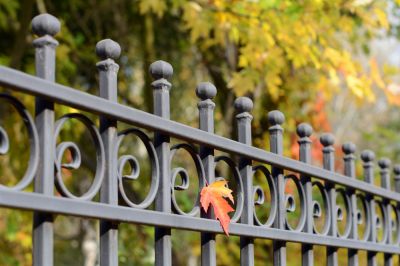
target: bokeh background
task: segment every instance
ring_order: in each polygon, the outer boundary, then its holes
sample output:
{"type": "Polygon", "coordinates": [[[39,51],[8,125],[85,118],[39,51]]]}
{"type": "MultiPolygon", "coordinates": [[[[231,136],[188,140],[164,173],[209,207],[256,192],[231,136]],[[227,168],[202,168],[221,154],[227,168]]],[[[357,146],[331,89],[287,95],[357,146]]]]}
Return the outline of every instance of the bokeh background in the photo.
{"type": "MultiPolygon", "coordinates": [[[[287,157],[298,158],[296,127],[300,122],[307,121],[314,127],[313,144],[313,164],[321,166],[322,152],[318,136],[323,132],[332,132],[336,137],[336,167],[339,172],[343,170],[341,143],[352,140],[360,151],[366,148],[374,150],[378,157],[388,157],[400,163],[400,77],[399,73],[400,51],[400,0],[364,0],[244,0],[240,1],[206,0],[189,1],[183,0],[0,0],[0,64],[34,74],[34,50],[31,44],[35,37],[31,32],[30,20],[39,13],[49,13],[61,20],[61,31],[56,37],[58,41],[56,78],[57,82],[98,96],[98,78],[96,64],[95,45],[100,39],[111,38],[122,46],[118,87],[119,103],[150,112],[152,108],[151,78],[147,72],[151,62],[160,59],[170,62],[174,69],[171,93],[171,119],[194,127],[198,126],[197,99],[195,95],[196,83],[210,80],[217,88],[215,119],[216,134],[235,139],[236,133],[233,103],[236,97],[247,96],[254,100],[253,145],[269,150],[267,112],[279,108],[285,115],[284,152],[287,157]]],[[[55,220],[55,265],[98,265],[98,221],[58,216],[55,220]]],[[[31,213],[0,209],[0,265],[31,265],[31,213]]],[[[1,122],[9,134],[11,142],[10,153],[0,158],[0,183],[8,185],[14,184],[26,169],[29,145],[26,130],[16,112],[8,106],[0,105],[1,122]]],[[[120,265],[153,265],[154,259],[152,227],[122,224],[120,228],[120,265]]],[[[81,124],[72,122],[62,131],[62,140],[71,139],[81,147],[83,160],[80,170],[64,171],[65,181],[71,190],[78,194],[86,190],[92,179],[95,167],[94,150],[89,134],[81,124]]],[[[177,231],[173,230],[173,265],[199,265],[200,237],[198,233],[177,231]]],[[[133,138],[125,142],[122,152],[135,154],[141,161],[141,175],[138,181],[126,184],[131,198],[138,201],[144,197],[149,187],[150,166],[143,144],[133,138]]],[[[239,238],[218,236],[218,265],[239,265],[239,238]]],[[[191,174],[191,189],[178,195],[182,207],[190,210],[197,192],[194,165],[183,151],[172,164],[186,167],[191,174]]],[[[272,241],[256,240],[256,265],[272,265],[272,241]]],[[[300,265],[300,244],[288,244],[288,265],[300,265]]],[[[316,265],[325,265],[325,247],[316,247],[316,265]]],[[[15,94],[34,114],[34,99],[29,96],[15,94]]],[[[58,105],[56,109],[57,116],[77,110],[58,105]]],[[[223,166],[218,166],[218,174],[228,177],[232,174],[223,166]]],[[[346,250],[340,250],[340,265],[346,265],[346,250]]],[[[257,212],[266,218],[269,210],[268,203],[257,212]]],[[[268,193],[268,188],[260,177],[255,178],[268,193]]],[[[361,165],[358,161],[357,170],[358,178],[362,179],[361,165]]],[[[361,252],[361,265],[365,265],[365,253],[361,252]]],[[[97,124],[99,118],[88,114],[97,124]]],[[[295,222],[299,209],[291,218],[295,222]]],[[[121,129],[128,125],[118,124],[121,129]]],[[[381,184],[377,176],[376,185],[381,184]]]]}

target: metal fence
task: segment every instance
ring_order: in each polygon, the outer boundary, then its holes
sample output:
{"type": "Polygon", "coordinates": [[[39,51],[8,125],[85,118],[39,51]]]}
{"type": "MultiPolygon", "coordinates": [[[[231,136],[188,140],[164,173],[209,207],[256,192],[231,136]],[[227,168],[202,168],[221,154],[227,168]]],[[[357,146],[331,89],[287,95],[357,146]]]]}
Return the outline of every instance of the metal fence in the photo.
{"type": "MultiPolygon", "coordinates": [[[[171,158],[178,149],[187,150],[196,165],[200,187],[215,180],[215,165],[222,160],[230,167],[237,182],[235,197],[237,201],[229,233],[240,237],[241,265],[254,265],[254,239],[273,239],[273,265],[286,265],[286,250],[288,242],[300,243],[302,247],[302,265],[314,265],[313,245],[326,246],[327,265],[338,265],[338,248],[347,249],[348,265],[359,265],[359,250],[367,251],[368,265],[377,265],[377,253],[384,253],[384,265],[392,265],[394,256],[400,255],[400,192],[400,166],[393,167],[396,192],[390,189],[390,161],[386,159],[379,160],[381,187],[374,186],[374,153],[368,150],[361,153],[365,181],[357,180],[355,176],[355,144],[347,143],[342,146],[344,154],[344,174],[336,173],[334,167],[334,137],[330,134],[323,134],[320,139],[323,149],[323,168],[311,165],[311,127],[303,122],[297,128],[300,150],[299,161],[282,156],[284,115],[278,111],[269,112],[270,152],[252,147],[251,126],[253,102],[243,96],[235,101],[238,140],[234,141],[214,134],[213,112],[215,105],[212,100],[218,90],[210,83],[200,83],[195,91],[199,99],[199,130],[170,120],[169,92],[171,87],[169,80],[174,72],[171,65],[162,61],[155,61],[149,69],[153,79],[154,115],[117,103],[117,74],[119,66],[115,62],[121,51],[117,43],[108,39],[98,42],[96,52],[102,61],[98,62],[100,97],[92,95],[55,83],[55,55],[58,42],[53,37],[60,29],[60,22],[51,15],[43,14],[32,19],[33,32],[40,37],[33,41],[36,52],[36,77],[5,67],[0,67],[0,85],[14,91],[35,96],[35,119],[18,99],[8,94],[0,94],[1,100],[15,107],[29,132],[30,150],[29,165],[23,178],[13,187],[0,186],[0,206],[34,211],[33,232],[33,265],[53,265],[53,215],[58,214],[75,216],[100,220],[100,265],[118,265],[118,223],[132,223],[155,226],[155,265],[171,265],[171,229],[198,231],[201,235],[201,265],[216,265],[216,235],[222,233],[219,223],[200,210],[198,199],[191,212],[183,212],[175,198],[175,191],[188,189],[188,172],[182,168],[171,169],[171,158]],[[75,169],[80,166],[80,150],[74,142],[55,143],[63,125],[71,119],[78,120],[85,125],[96,145],[96,170],[93,182],[87,192],[79,196],[72,194],[63,181],[62,168],[75,169]],[[136,179],[139,169],[138,161],[133,155],[124,155],[118,158],[118,149],[124,137],[133,134],[144,143],[151,161],[151,189],[141,204],[133,202],[124,190],[123,179],[136,179]],[[56,118],[54,112],[54,104],[65,105],[100,116],[99,128],[86,116],[80,113],[72,113],[56,118]],[[295,226],[288,222],[287,213],[295,210],[294,196],[284,190],[288,181],[294,183],[298,196],[299,218],[295,226]],[[264,177],[269,186],[269,195],[264,195],[261,188],[252,183],[256,172],[264,177]],[[261,222],[255,211],[256,205],[270,205],[269,218],[261,222]],[[154,132],[153,138],[138,128],[118,131],[117,122],[122,122],[154,132]],[[325,221],[320,231],[316,228],[315,221],[324,212],[325,221]],[[63,154],[67,151],[72,153],[72,162],[63,162],[63,154]],[[322,197],[321,203],[313,198],[313,189],[318,189],[322,197]],[[131,175],[124,175],[122,170],[128,164],[132,169],[131,175]],[[222,151],[232,156],[214,156],[214,150],[222,151]],[[23,190],[34,181],[34,193],[23,190]],[[180,140],[183,144],[171,145],[170,137],[180,140]],[[346,222],[343,230],[338,230],[338,219],[346,222]],[[174,184],[177,177],[181,177],[182,185],[174,184]],[[338,204],[337,197],[343,198],[343,207],[338,204]],[[98,193],[100,197],[99,202],[93,200],[98,193]],[[123,206],[119,205],[119,197],[124,200],[123,206]],[[365,228],[359,236],[360,227],[365,228]],[[60,195],[56,196],[54,186],[60,195]]],[[[10,140],[4,129],[0,127],[0,154],[6,154],[10,140]]]]}

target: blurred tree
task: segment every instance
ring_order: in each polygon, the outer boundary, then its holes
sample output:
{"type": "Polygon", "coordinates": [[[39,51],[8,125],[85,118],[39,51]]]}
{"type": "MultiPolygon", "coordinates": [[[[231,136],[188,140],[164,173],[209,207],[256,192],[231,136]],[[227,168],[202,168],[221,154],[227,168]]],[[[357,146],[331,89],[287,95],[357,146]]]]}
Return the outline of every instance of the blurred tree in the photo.
{"type": "MultiPolygon", "coordinates": [[[[30,32],[30,20],[36,13],[49,12],[62,20],[62,29],[57,38],[61,44],[57,49],[57,82],[98,95],[95,44],[103,38],[112,38],[122,45],[119,80],[119,102],[148,111],[152,111],[152,92],[150,86],[151,79],[147,70],[152,60],[161,59],[171,62],[174,68],[173,87],[171,91],[172,119],[197,127],[197,115],[194,88],[199,81],[210,80],[218,87],[216,118],[216,130],[218,134],[235,138],[233,102],[236,97],[244,95],[251,97],[255,103],[253,127],[254,145],[263,148],[268,146],[268,124],[266,118],[267,110],[281,109],[288,119],[284,126],[287,130],[286,153],[293,157],[296,151],[293,146],[296,123],[302,120],[310,121],[317,131],[330,130],[330,122],[326,113],[326,104],[332,101],[335,95],[341,93],[352,106],[374,102],[383,91],[393,104],[397,102],[388,84],[393,85],[391,78],[396,72],[382,72],[372,59],[368,65],[359,61],[360,56],[368,55],[370,40],[390,34],[396,34],[396,27],[389,22],[386,10],[388,4],[397,5],[393,1],[343,0],[322,1],[318,0],[299,1],[281,0],[238,1],[208,0],[140,0],[136,1],[122,0],[87,0],[52,1],[48,0],[0,0],[0,37],[4,41],[0,42],[0,63],[34,74],[33,50],[31,44],[34,37],[30,32]]],[[[30,258],[20,254],[28,254],[29,247],[30,228],[29,215],[0,215],[0,249],[7,250],[7,256],[0,257],[0,264],[13,265],[30,265],[30,258]],[[20,234],[12,233],[17,224],[20,234]]],[[[139,227],[131,227],[121,232],[121,265],[152,265],[151,229],[139,227]],[[130,252],[140,247],[140,251],[130,252]]],[[[58,240],[69,239],[57,242],[56,249],[80,253],[85,236],[89,234],[95,225],[73,221],[62,230],[74,232],[68,237],[58,234],[58,240]]],[[[69,137],[82,146],[83,154],[94,152],[86,144],[88,140],[83,133],[84,129],[78,125],[68,128],[64,137],[69,137]]],[[[218,252],[219,260],[226,265],[237,265],[238,247],[232,241],[224,247],[228,252],[218,252]]],[[[12,174],[7,174],[10,158],[1,158],[1,176],[20,176],[25,169],[19,165],[14,165],[12,174]]],[[[176,265],[185,265],[188,260],[199,255],[198,245],[181,256],[174,256],[176,265]]],[[[94,164],[87,155],[81,173],[74,173],[74,177],[87,176],[94,164]]],[[[178,250],[194,240],[194,235],[186,234],[173,244],[178,250]]],[[[258,245],[257,258],[270,258],[271,254],[265,252],[266,244],[258,245]]],[[[72,178],[66,175],[66,179],[79,193],[86,188],[72,178]]],[[[56,265],[70,265],[72,256],[59,256],[56,265]]],[[[18,121],[16,115],[12,114],[3,122],[10,126],[18,121]]],[[[57,115],[73,111],[69,108],[57,106],[57,115]]],[[[14,154],[23,154],[24,147],[16,144],[13,148],[14,154]]],[[[24,100],[29,108],[33,107],[32,97],[23,96],[24,100]]],[[[25,135],[16,134],[17,141],[25,135]]],[[[5,180],[12,183],[16,180],[5,180]]]]}

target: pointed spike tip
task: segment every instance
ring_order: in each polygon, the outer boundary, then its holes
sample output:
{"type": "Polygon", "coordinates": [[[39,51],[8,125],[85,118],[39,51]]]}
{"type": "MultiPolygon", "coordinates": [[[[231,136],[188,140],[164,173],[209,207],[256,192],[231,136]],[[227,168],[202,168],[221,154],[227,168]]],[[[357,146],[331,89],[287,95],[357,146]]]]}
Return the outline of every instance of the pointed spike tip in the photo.
{"type": "Polygon", "coordinates": [[[300,123],[297,127],[296,131],[298,136],[301,138],[310,137],[313,132],[313,128],[307,123],[300,123]]]}
{"type": "Polygon", "coordinates": [[[41,37],[41,36],[48,35],[53,36],[57,34],[60,30],[61,24],[60,26],[60,21],[55,17],[49,14],[45,13],[46,14],[41,14],[34,17],[32,21],[32,29],[33,33],[41,37]]]}
{"type": "Polygon", "coordinates": [[[208,82],[202,82],[198,84],[196,88],[196,95],[202,100],[211,99],[215,97],[217,93],[217,89],[216,88],[212,83],[208,82]]]}
{"type": "Polygon", "coordinates": [[[249,113],[252,111],[253,107],[253,102],[250,98],[246,97],[240,97],[235,100],[234,105],[235,108],[238,113],[249,112],[249,113]]]}
{"type": "Polygon", "coordinates": [[[118,59],[121,53],[121,49],[120,45],[116,42],[110,39],[106,39],[99,41],[96,45],[96,55],[102,59],[118,59]]]}

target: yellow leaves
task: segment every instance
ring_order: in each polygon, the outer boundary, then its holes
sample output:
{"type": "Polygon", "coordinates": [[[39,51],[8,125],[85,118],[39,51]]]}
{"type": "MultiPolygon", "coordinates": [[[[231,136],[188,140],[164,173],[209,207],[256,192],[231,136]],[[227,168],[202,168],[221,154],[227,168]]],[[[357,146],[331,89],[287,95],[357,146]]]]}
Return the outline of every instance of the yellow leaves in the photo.
{"type": "Polygon", "coordinates": [[[162,0],[140,0],[139,7],[140,13],[143,14],[150,12],[155,13],[159,18],[163,15],[167,8],[166,1],[162,0]]]}

